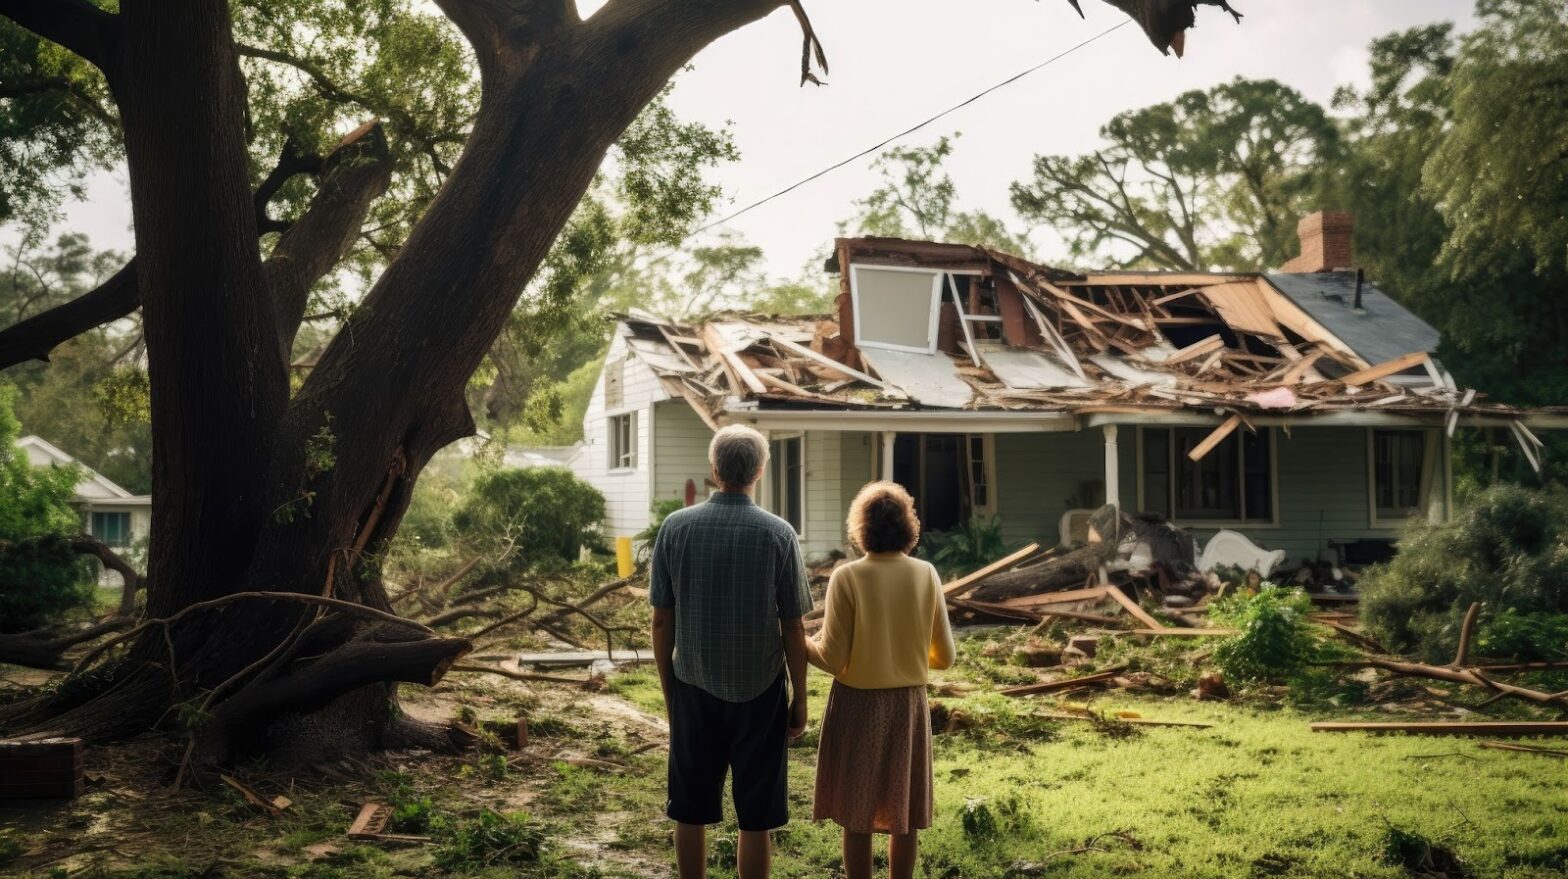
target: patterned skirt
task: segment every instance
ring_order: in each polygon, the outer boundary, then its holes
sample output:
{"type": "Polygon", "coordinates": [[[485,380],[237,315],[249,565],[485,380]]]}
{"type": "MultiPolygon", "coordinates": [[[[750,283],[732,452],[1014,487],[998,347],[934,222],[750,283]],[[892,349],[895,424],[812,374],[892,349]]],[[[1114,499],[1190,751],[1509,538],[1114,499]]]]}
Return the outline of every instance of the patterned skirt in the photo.
{"type": "Polygon", "coordinates": [[[818,756],[813,819],[831,819],[851,832],[902,834],[932,826],[932,740],[925,686],[867,690],[854,688],[834,681],[822,723],[818,756]]]}

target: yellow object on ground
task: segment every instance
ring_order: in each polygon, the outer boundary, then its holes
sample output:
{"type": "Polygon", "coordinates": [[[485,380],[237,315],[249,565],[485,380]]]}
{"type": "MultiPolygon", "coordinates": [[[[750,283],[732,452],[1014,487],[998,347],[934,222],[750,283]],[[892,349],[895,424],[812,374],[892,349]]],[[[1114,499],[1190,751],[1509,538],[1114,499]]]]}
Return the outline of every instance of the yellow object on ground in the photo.
{"type": "Polygon", "coordinates": [[[628,536],[618,536],[615,541],[618,573],[619,578],[626,578],[631,576],[635,569],[632,538],[628,536]]]}

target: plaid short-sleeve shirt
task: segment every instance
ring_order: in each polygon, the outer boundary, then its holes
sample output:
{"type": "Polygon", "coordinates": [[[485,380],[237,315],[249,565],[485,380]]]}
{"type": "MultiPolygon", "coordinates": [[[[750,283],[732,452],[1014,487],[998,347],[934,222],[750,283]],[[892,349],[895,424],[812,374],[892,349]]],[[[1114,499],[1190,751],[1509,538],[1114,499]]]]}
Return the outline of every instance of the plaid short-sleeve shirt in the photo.
{"type": "Polygon", "coordinates": [[[782,519],[761,509],[744,493],[718,493],[701,504],[672,513],[661,526],[651,561],[650,603],[655,607],[674,609],[676,619],[675,676],[728,702],[745,702],[758,696],[777,680],[785,665],[780,620],[799,619],[811,606],[803,559],[793,528],[782,519]]]}

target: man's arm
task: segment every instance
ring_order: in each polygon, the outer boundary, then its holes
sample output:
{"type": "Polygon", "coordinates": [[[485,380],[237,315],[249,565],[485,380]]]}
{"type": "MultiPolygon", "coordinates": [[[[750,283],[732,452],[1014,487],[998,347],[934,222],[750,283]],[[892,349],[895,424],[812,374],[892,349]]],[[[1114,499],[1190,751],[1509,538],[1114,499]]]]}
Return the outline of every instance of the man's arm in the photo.
{"type": "Polygon", "coordinates": [[[668,720],[671,693],[674,681],[673,664],[676,625],[674,608],[655,607],[652,613],[651,636],[653,654],[664,697],[668,720]]]}
{"type": "Polygon", "coordinates": [[[791,689],[791,699],[787,735],[792,741],[804,734],[808,720],[807,691],[806,685],[807,669],[807,648],[803,620],[798,618],[780,620],[786,663],[791,689]]]}

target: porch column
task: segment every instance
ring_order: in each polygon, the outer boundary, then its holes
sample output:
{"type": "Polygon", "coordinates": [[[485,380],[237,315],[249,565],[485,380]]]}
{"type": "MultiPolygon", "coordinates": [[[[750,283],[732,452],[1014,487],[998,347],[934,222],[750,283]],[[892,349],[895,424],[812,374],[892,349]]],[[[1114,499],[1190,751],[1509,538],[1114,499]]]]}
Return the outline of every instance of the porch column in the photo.
{"type": "Polygon", "coordinates": [[[1118,425],[1114,424],[1105,424],[1103,428],[1105,443],[1104,460],[1105,472],[1105,487],[1106,503],[1113,505],[1120,509],[1118,425]]]}
{"type": "Polygon", "coordinates": [[[895,431],[881,431],[880,436],[880,472],[879,479],[885,481],[892,481],[894,477],[894,451],[897,434],[895,431]]]}

